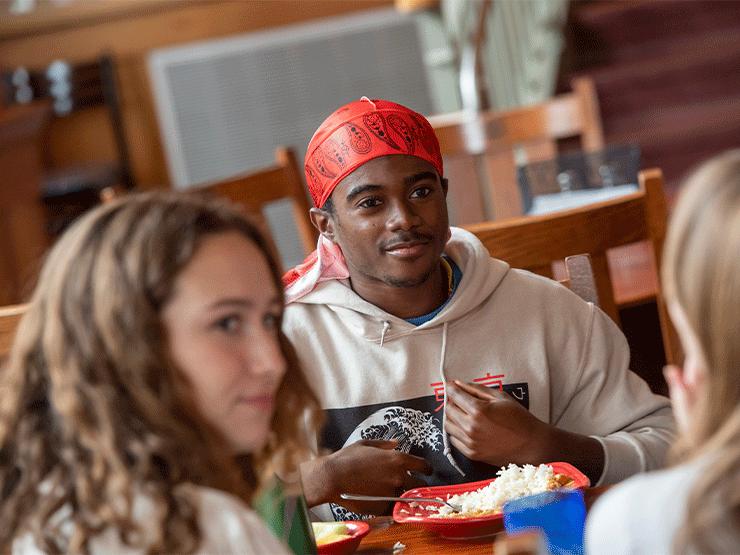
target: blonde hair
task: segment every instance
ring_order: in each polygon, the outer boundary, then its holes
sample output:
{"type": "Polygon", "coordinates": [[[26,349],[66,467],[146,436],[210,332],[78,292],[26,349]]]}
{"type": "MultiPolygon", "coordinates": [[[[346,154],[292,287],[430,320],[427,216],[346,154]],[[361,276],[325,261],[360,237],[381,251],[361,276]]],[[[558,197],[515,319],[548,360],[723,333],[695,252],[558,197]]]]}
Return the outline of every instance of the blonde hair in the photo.
{"type": "Polygon", "coordinates": [[[663,256],[662,273],[663,288],[668,300],[677,302],[684,311],[706,357],[707,382],[704,395],[698,400],[688,430],[681,434],[673,450],[674,460],[679,463],[701,455],[710,455],[712,464],[706,467],[691,492],[686,520],[677,537],[676,546],[681,550],[689,549],[702,553],[740,551],[740,149],[729,151],[710,160],[690,175],[686,182],[670,223],[663,256]]]}
{"type": "Polygon", "coordinates": [[[160,311],[172,295],[174,282],[206,236],[227,231],[239,231],[262,251],[276,287],[282,291],[281,272],[272,245],[253,223],[232,206],[217,200],[166,191],[128,196],[96,208],[76,222],[49,253],[27,311],[19,324],[7,366],[0,377],[0,456],[1,526],[0,551],[9,552],[13,539],[30,531],[41,548],[49,552],[87,552],[90,539],[111,525],[126,544],[154,552],[184,552],[196,549],[200,539],[195,502],[177,485],[187,483],[221,489],[250,503],[261,479],[272,471],[295,472],[308,447],[305,413],[316,414],[317,402],[298,367],[297,358],[283,333],[279,336],[288,369],[276,398],[276,409],[266,446],[258,453],[243,456],[247,472],[241,471],[223,437],[198,413],[191,385],[169,356],[160,311]],[[131,514],[133,492],[142,492],[155,502],[158,536],[151,545],[142,545],[142,536],[131,514]],[[72,509],[64,531],[54,515],[65,506],[72,509]]]}

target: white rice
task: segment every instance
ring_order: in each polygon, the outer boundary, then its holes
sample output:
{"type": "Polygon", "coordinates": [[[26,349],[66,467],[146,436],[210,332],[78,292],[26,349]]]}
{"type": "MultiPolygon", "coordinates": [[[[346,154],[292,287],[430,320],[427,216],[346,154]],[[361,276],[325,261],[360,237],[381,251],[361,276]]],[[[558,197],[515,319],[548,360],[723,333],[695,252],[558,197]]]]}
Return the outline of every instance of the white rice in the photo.
{"type": "MultiPolygon", "coordinates": [[[[461,514],[476,511],[492,511],[501,512],[501,508],[507,501],[528,495],[540,493],[552,489],[555,476],[551,466],[543,464],[536,467],[528,464],[521,467],[511,463],[507,468],[498,471],[496,480],[478,490],[451,496],[446,500],[462,506],[461,514]]],[[[443,505],[434,509],[438,512],[429,516],[433,518],[443,518],[455,513],[449,506],[443,505]]]]}

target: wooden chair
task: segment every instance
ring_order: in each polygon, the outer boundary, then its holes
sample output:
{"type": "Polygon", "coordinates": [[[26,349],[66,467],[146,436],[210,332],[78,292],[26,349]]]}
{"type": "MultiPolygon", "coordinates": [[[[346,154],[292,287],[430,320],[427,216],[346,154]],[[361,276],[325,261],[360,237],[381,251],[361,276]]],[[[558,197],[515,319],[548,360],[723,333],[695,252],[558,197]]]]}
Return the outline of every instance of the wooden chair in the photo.
{"type": "Polygon", "coordinates": [[[517,181],[517,165],[554,159],[558,153],[558,141],[571,138],[578,138],[584,151],[598,151],[604,148],[603,130],[593,81],[588,76],[572,81],[573,92],[556,96],[542,103],[503,111],[468,112],[464,111],[434,116],[428,118],[439,140],[445,164],[445,174],[451,184],[449,193],[451,221],[455,226],[520,216],[523,212],[521,195],[517,181]]]}
{"type": "Polygon", "coordinates": [[[10,351],[14,338],[17,325],[26,308],[26,304],[20,304],[10,306],[0,307],[0,362],[4,361],[10,351]]]}
{"type": "MultiPolygon", "coordinates": [[[[556,213],[482,223],[464,227],[479,237],[493,257],[506,261],[513,267],[526,269],[544,276],[554,277],[553,263],[575,254],[588,253],[591,259],[598,298],[602,309],[619,325],[619,320],[607,255],[607,250],[645,240],[652,253],[653,263],[652,272],[659,265],[667,224],[667,213],[663,188],[662,172],[657,168],[640,172],[638,192],[596,204],[556,213]]],[[[662,296],[658,287],[656,299],[666,359],[668,363],[680,363],[682,359],[681,349],[667,314],[662,296]]]]}
{"type": "Polygon", "coordinates": [[[298,163],[296,153],[292,148],[278,147],[275,152],[276,165],[234,178],[227,181],[215,183],[203,187],[200,191],[205,191],[243,205],[261,219],[265,230],[269,230],[263,211],[265,203],[291,198],[294,219],[301,244],[306,254],[310,253],[316,248],[318,232],[311,222],[309,212],[312,205],[303,181],[302,172],[298,163]]]}
{"type": "Polygon", "coordinates": [[[26,103],[49,103],[52,112],[47,133],[53,136],[54,130],[70,124],[65,118],[78,114],[83,118],[82,112],[103,108],[107,113],[109,124],[100,138],[104,141],[111,140],[114,152],[113,159],[105,160],[92,159],[69,166],[48,170],[41,176],[40,193],[48,215],[48,230],[52,238],[56,237],[75,219],[84,212],[101,201],[101,197],[108,188],[115,187],[130,189],[135,186],[123,121],[117,80],[115,59],[112,54],[104,53],[97,58],[74,64],[57,61],[44,68],[35,68],[28,71],[22,68],[7,68],[0,70],[0,103],[10,106],[26,103]]]}

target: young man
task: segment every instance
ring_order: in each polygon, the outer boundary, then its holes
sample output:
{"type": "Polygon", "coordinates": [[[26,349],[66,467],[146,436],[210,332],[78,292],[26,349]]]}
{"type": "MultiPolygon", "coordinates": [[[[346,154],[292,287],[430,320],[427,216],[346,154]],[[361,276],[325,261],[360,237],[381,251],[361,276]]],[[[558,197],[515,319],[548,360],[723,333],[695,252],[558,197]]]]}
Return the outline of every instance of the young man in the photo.
{"type": "Polygon", "coordinates": [[[339,499],[342,492],[395,496],[412,487],[467,482],[494,477],[500,465],[566,461],[588,475],[593,485],[613,483],[639,471],[660,466],[674,429],[668,399],[652,394],[645,382],[628,370],[629,352],[624,336],[605,314],[553,281],[516,269],[492,258],[473,234],[449,227],[441,156],[434,132],[423,116],[392,102],[363,99],[340,108],[325,121],[313,137],[306,156],[306,176],[315,205],[310,216],[321,234],[316,252],[285,276],[288,303],[283,324],[328,417],[319,444],[331,453],[303,465],[303,484],[309,506],[330,503],[334,519],[356,518],[349,512],[374,513],[388,508],[339,499]]]}

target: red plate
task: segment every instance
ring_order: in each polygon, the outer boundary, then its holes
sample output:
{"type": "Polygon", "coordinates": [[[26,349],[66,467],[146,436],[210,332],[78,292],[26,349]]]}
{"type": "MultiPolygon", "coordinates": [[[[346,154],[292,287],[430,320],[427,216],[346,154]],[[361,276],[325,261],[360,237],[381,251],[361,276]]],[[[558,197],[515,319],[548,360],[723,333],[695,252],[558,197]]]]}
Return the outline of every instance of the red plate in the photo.
{"type": "MultiPolygon", "coordinates": [[[[438,505],[423,502],[419,502],[420,506],[415,507],[403,502],[397,502],[394,507],[393,514],[394,520],[399,523],[406,523],[433,531],[450,538],[487,536],[503,531],[503,515],[499,514],[487,516],[466,518],[431,518],[430,514],[435,514],[437,510],[427,510],[426,506],[438,505]]],[[[403,493],[400,497],[409,498],[440,498],[445,500],[454,495],[477,490],[490,484],[493,480],[482,481],[446,486],[422,487],[413,489],[403,493]]],[[[572,465],[561,462],[548,463],[556,474],[565,474],[574,479],[574,487],[583,489],[590,485],[589,479],[572,465]]]]}
{"type": "Polygon", "coordinates": [[[360,521],[343,521],[347,527],[349,535],[343,538],[333,542],[318,546],[318,551],[319,555],[350,555],[355,552],[359,545],[362,538],[369,533],[370,528],[367,523],[360,521]]]}

